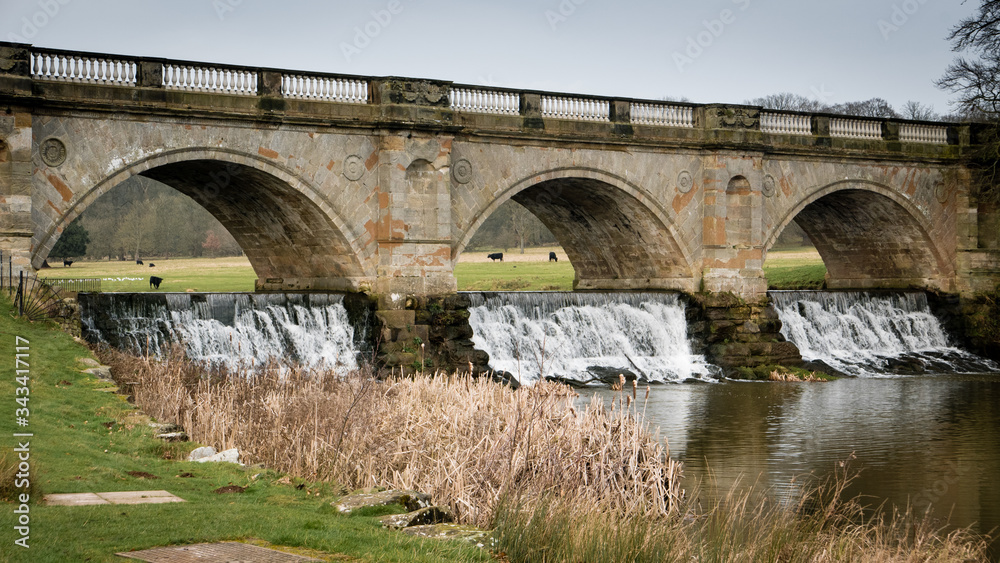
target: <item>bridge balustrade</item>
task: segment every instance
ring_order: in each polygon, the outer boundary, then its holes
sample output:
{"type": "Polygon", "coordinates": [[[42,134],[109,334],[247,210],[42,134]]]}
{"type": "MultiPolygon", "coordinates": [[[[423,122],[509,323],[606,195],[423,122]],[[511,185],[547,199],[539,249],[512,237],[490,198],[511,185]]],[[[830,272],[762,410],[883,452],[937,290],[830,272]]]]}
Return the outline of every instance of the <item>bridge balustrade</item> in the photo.
{"type": "Polygon", "coordinates": [[[761,131],[768,133],[784,134],[795,135],[812,135],[812,120],[810,115],[774,112],[761,112],[760,121],[761,131]]]}
{"type": "Polygon", "coordinates": [[[258,76],[256,71],[248,69],[219,67],[213,66],[199,66],[183,64],[163,64],[163,86],[168,89],[203,92],[214,92],[234,95],[253,96],[257,95],[258,76]]]}
{"type": "Polygon", "coordinates": [[[926,125],[922,124],[903,123],[900,125],[899,136],[901,141],[906,142],[944,144],[948,143],[947,126],[926,125]]]}
{"type": "Polygon", "coordinates": [[[324,75],[290,74],[282,74],[282,95],[287,98],[363,104],[369,103],[369,85],[367,80],[324,75]]]}
{"type": "Polygon", "coordinates": [[[882,122],[878,120],[855,119],[835,117],[830,120],[830,133],[832,137],[881,140],[883,138],[882,133],[882,122]]]}
{"type": "Polygon", "coordinates": [[[136,85],[136,63],[125,59],[109,58],[99,55],[74,54],[51,51],[37,51],[31,53],[31,77],[41,80],[61,81],[107,85],[132,86],[136,85]]]}
{"type": "Polygon", "coordinates": [[[541,95],[541,109],[543,117],[562,119],[569,119],[587,121],[610,121],[608,101],[591,98],[586,98],[546,95],[541,95]]]}
{"type": "Polygon", "coordinates": [[[469,87],[452,87],[449,93],[450,106],[452,110],[479,113],[507,115],[520,115],[520,96],[518,92],[506,91],[491,89],[484,89],[469,87]]]}
{"type": "Polygon", "coordinates": [[[694,128],[694,108],[690,106],[654,103],[632,102],[630,106],[631,122],[634,124],[694,128]]]}

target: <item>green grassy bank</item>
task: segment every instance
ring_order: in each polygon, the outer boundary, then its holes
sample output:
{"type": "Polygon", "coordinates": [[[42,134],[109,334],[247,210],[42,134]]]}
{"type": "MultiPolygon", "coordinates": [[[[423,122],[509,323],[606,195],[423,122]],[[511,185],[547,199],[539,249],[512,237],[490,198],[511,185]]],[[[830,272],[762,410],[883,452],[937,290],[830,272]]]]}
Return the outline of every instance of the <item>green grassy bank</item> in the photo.
{"type": "Polygon", "coordinates": [[[467,544],[418,539],[383,530],[374,513],[342,517],[329,504],[339,492],[333,484],[281,483],[282,475],[259,467],[241,468],[233,464],[204,464],[182,461],[196,443],[168,444],[154,438],[148,419],[120,396],[107,390],[110,384],[80,372],[77,358],[90,357],[89,350],[47,324],[32,324],[12,318],[6,300],[0,303],[0,351],[7,365],[14,366],[16,338],[26,349],[28,395],[16,390],[21,386],[10,369],[0,382],[0,401],[8,406],[0,416],[0,497],[0,562],[100,562],[123,561],[113,553],[170,544],[254,539],[292,548],[329,561],[488,561],[488,553],[467,544]],[[47,506],[41,503],[41,494],[120,491],[165,489],[188,502],[168,504],[79,506],[47,506]],[[18,504],[10,500],[28,493],[28,549],[15,545],[18,504]],[[19,487],[14,449],[27,440],[30,488],[19,487]],[[247,487],[243,494],[216,494],[215,489],[229,485],[247,487]],[[16,407],[29,409],[18,414],[27,421],[26,427],[17,425],[16,407]],[[15,433],[33,433],[32,437],[14,438],[15,433]],[[25,407],[15,403],[16,397],[25,397],[25,407]]]}

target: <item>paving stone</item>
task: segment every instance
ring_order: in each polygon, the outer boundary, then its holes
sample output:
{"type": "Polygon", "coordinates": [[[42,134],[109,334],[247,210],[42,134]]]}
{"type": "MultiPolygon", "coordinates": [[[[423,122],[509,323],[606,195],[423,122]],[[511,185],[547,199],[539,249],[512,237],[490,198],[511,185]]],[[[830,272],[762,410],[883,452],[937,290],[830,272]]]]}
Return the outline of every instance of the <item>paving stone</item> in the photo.
{"type": "Polygon", "coordinates": [[[184,502],[184,500],[164,490],[157,490],[153,491],[137,491],[97,493],[98,496],[113,504],[154,504],[180,502],[184,502]]]}
{"type": "Polygon", "coordinates": [[[221,542],[176,546],[161,547],[138,551],[115,553],[117,555],[150,563],[240,563],[244,562],[263,563],[293,563],[322,560],[287,553],[272,549],[235,542],[221,542]]]}
{"type": "Polygon", "coordinates": [[[108,501],[93,493],[73,493],[71,494],[49,494],[44,496],[43,499],[47,505],[56,506],[82,506],[87,505],[110,504],[108,501]]]}
{"type": "Polygon", "coordinates": [[[153,491],[133,491],[90,493],[46,494],[43,499],[47,505],[56,506],[78,506],[108,504],[154,504],[178,502],[185,502],[184,500],[164,490],[157,490],[153,491]]]}

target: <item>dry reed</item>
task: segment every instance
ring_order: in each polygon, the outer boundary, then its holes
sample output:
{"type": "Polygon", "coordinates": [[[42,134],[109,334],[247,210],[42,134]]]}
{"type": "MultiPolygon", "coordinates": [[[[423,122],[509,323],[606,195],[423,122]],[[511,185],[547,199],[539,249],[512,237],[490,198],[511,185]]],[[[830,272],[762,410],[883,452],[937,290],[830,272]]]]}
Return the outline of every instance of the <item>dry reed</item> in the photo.
{"type": "Polygon", "coordinates": [[[639,507],[620,512],[600,504],[584,505],[551,496],[526,508],[516,501],[501,505],[494,523],[497,549],[506,561],[529,562],[627,561],[631,563],[652,562],[747,562],[770,561],[824,563],[855,562],[915,563],[919,562],[988,561],[986,541],[965,528],[948,532],[928,515],[918,515],[908,511],[867,510],[859,498],[847,498],[844,493],[853,476],[847,464],[843,464],[829,478],[805,487],[796,504],[773,503],[773,496],[752,487],[731,489],[725,496],[706,508],[695,502],[681,504],[683,517],[653,515],[639,507]]]}
{"type": "Polygon", "coordinates": [[[539,499],[557,497],[622,513],[638,511],[664,516],[675,512],[680,501],[680,465],[669,458],[665,442],[650,434],[636,410],[635,392],[607,407],[598,399],[578,411],[573,391],[561,384],[542,382],[515,391],[482,378],[455,375],[423,376],[378,381],[362,370],[343,376],[294,368],[241,374],[211,373],[175,354],[160,363],[104,349],[100,354],[120,382],[134,382],[129,388],[139,406],[156,419],[181,423],[194,440],[223,448],[238,447],[244,459],[311,480],[330,480],[350,489],[377,486],[414,489],[432,494],[437,502],[449,504],[462,522],[489,526],[502,498],[518,498],[524,507],[539,499]]]}

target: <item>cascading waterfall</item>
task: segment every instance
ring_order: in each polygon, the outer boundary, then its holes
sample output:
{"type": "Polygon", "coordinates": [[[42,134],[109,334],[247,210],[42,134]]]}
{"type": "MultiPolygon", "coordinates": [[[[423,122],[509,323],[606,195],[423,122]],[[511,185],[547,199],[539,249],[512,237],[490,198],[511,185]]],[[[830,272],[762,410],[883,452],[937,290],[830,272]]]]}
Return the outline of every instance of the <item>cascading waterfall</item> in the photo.
{"type": "Polygon", "coordinates": [[[533,382],[542,377],[555,377],[584,383],[600,378],[617,377],[617,373],[627,371],[649,382],[664,382],[711,376],[717,371],[700,356],[693,354],[688,339],[684,305],[677,295],[661,293],[616,293],[596,294],[519,292],[507,293],[471,294],[470,323],[474,332],[473,341],[477,348],[488,352],[492,369],[508,372],[523,383],[533,382]]]}
{"type": "Polygon", "coordinates": [[[343,294],[187,294],[167,293],[163,294],[99,294],[81,301],[81,318],[85,338],[92,342],[102,342],[134,353],[160,355],[173,343],[181,344],[189,358],[232,369],[264,365],[271,361],[294,362],[307,367],[343,370],[357,369],[362,335],[357,335],[348,317],[343,294]]]}
{"type": "Polygon", "coordinates": [[[951,346],[939,321],[930,311],[925,292],[876,293],[860,292],[774,291],[769,293],[782,323],[781,333],[798,347],[804,360],[818,362],[848,375],[869,376],[888,374],[950,372],[980,372],[997,370],[996,364],[951,346]]]}

